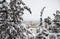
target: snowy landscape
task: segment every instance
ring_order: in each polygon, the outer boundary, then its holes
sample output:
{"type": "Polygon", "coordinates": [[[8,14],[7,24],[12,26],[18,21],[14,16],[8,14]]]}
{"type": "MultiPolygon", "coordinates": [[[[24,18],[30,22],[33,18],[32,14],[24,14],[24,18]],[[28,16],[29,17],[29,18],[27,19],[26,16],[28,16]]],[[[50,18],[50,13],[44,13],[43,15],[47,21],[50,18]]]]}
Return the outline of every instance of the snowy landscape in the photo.
{"type": "MultiPolygon", "coordinates": [[[[47,14],[44,12],[47,7],[46,6],[43,6],[42,9],[40,9],[39,17],[36,12],[36,13],[33,15],[33,10],[31,10],[31,8],[28,7],[23,0],[10,0],[8,1],[8,0],[0,0],[0,39],[60,39],[60,10],[55,10],[55,13],[53,13],[54,19],[51,18],[50,16],[46,17],[45,18],[43,17],[44,16],[44,13],[45,13],[45,15],[47,14]],[[29,13],[32,16],[33,15],[33,18],[31,18],[29,19],[29,16],[26,16],[24,15],[25,13],[29,13]],[[37,16],[35,16],[35,19],[34,19],[34,15],[37,15],[37,16]],[[28,18],[25,18],[25,17],[28,17],[28,18]],[[25,10],[26,10],[26,11],[25,10]],[[27,12],[28,11],[28,12],[27,12]],[[38,19],[37,19],[38,18],[38,19]],[[36,20],[37,19],[37,20],[36,20]]],[[[56,1],[55,2],[56,2],[56,1]]],[[[38,11],[37,11],[38,12],[38,11]]],[[[48,11],[47,12],[48,12],[48,11]]]]}

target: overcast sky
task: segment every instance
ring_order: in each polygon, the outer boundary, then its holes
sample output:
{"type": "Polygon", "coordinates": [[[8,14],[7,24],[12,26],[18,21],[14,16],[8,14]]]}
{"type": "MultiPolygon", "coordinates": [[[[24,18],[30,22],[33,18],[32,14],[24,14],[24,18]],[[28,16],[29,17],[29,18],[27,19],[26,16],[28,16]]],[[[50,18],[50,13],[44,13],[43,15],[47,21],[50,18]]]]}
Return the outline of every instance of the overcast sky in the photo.
{"type": "Polygon", "coordinates": [[[41,9],[45,6],[46,6],[46,10],[45,8],[43,15],[43,19],[49,16],[50,16],[52,20],[54,18],[53,13],[57,12],[56,11],[56,10],[60,10],[60,0],[23,0],[26,4],[27,6],[31,8],[32,14],[33,15],[28,14],[30,13],[25,10],[25,14],[23,16],[24,20],[29,20],[29,21],[33,20],[31,21],[35,20],[39,20],[40,16],[41,9]]]}
{"type": "MultiPolygon", "coordinates": [[[[30,14],[29,13],[26,9],[24,12],[26,13],[23,15],[23,19],[27,21],[32,21],[36,20],[39,21],[40,20],[39,17],[40,19],[40,15],[41,9],[45,6],[46,6],[46,10],[45,8],[43,15],[43,19],[49,16],[49,18],[50,16],[52,20],[54,18],[53,13],[57,12],[56,11],[56,10],[60,10],[60,0],[23,0],[23,1],[26,5],[26,7],[27,5],[30,9],[31,7],[32,15],[30,14]]],[[[7,0],[8,2],[10,1],[8,0],[7,0]]]]}

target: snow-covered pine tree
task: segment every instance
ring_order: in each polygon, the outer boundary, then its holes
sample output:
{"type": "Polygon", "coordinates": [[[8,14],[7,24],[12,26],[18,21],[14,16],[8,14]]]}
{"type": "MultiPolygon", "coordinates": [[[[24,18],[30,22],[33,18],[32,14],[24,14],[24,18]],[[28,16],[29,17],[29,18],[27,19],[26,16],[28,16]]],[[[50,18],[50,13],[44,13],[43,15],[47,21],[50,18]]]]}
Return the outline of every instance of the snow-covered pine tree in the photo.
{"type": "Polygon", "coordinates": [[[56,14],[54,14],[55,18],[54,17],[53,24],[54,24],[53,27],[52,32],[55,33],[60,33],[60,11],[58,10],[56,10],[56,14]]]}
{"type": "Polygon", "coordinates": [[[23,18],[21,16],[25,13],[23,12],[25,9],[29,11],[31,15],[30,7],[29,9],[26,5],[25,7],[25,2],[24,4],[22,0],[10,0],[10,4],[6,4],[6,0],[2,0],[1,2],[0,0],[0,6],[1,4],[0,9],[0,39],[27,39],[23,37],[25,36],[26,37],[23,33],[25,31],[26,33],[26,29],[22,24],[23,18]],[[24,7],[21,6],[22,4],[23,6],[24,7]]]}
{"type": "Polygon", "coordinates": [[[48,37],[48,32],[46,28],[43,26],[42,17],[44,10],[46,7],[43,7],[41,11],[40,20],[39,30],[37,31],[39,31],[36,36],[36,39],[46,39],[47,35],[48,37]]]}
{"type": "Polygon", "coordinates": [[[44,11],[46,7],[43,7],[40,13],[40,25],[38,26],[42,26],[42,16],[44,11]]]}
{"type": "Polygon", "coordinates": [[[8,25],[6,22],[7,16],[8,18],[7,13],[8,15],[7,8],[8,10],[7,5],[8,5],[6,1],[4,0],[0,0],[0,39],[5,39],[3,38],[7,39],[5,37],[7,36],[6,31],[7,27],[8,28],[7,24],[8,25]]]}

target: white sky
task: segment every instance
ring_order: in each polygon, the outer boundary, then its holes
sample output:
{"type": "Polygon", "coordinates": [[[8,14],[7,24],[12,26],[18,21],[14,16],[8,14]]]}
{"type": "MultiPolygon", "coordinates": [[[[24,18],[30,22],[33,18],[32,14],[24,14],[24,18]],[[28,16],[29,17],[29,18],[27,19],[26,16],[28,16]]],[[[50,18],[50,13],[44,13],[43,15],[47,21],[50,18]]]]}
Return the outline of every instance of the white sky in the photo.
{"type": "Polygon", "coordinates": [[[4,1],[2,0],[0,0],[0,1],[4,1]]]}
{"type": "MultiPolygon", "coordinates": [[[[23,11],[26,13],[23,15],[23,19],[27,21],[32,21],[39,20],[37,21],[41,20],[38,18],[40,18],[40,14],[41,10],[44,6],[46,6],[46,10],[45,8],[43,15],[43,19],[49,16],[50,16],[52,20],[54,18],[53,13],[57,12],[56,11],[56,10],[60,10],[60,0],[23,0],[24,3],[30,8],[31,8],[32,14],[31,16],[27,10],[23,11]]],[[[8,2],[10,1],[8,0],[7,0],[8,2]]]]}
{"type": "Polygon", "coordinates": [[[53,14],[54,12],[55,14],[56,10],[60,10],[60,0],[23,0],[26,4],[27,6],[31,8],[32,14],[33,15],[28,14],[30,13],[25,10],[25,14],[23,16],[24,20],[32,21],[30,20],[34,21],[32,20],[39,20],[40,16],[40,12],[43,7],[46,6],[46,8],[43,15],[43,19],[47,17],[48,16],[50,16],[52,20],[54,18],[53,14]]]}

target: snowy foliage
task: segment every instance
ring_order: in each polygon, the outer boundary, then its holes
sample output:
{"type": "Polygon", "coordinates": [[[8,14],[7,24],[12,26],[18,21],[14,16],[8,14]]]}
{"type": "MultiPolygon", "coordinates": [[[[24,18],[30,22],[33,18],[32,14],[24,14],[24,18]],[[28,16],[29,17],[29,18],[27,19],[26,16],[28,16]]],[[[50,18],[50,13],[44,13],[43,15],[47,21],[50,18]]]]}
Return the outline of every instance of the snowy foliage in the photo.
{"type": "Polygon", "coordinates": [[[56,14],[54,14],[55,18],[52,22],[50,18],[51,17],[46,18],[44,21],[45,25],[43,27],[43,22],[42,17],[44,10],[46,7],[43,7],[42,11],[41,9],[41,16],[40,14],[41,19],[40,17],[40,23],[39,28],[38,28],[36,33],[34,33],[29,29],[27,28],[25,24],[22,23],[23,20],[22,15],[24,14],[24,10],[26,10],[30,12],[30,15],[32,13],[30,9],[31,8],[28,8],[22,0],[10,0],[10,3],[8,3],[4,0],[0,0],[0,39],[50,39],[54,38],[54,39],[58,36],[56,36],[57,34],[55,33],[59,33],[60,35],[60,26],[59,28],[60,24],[60,18],[59,20],[60,16],[59,13],[60,13],[57,9],[56,14]],[[57,18],[58,18],[58,19],[57,20],[57,18]]]}
{"type": "Polygon", "coordinates": [[[21,16],[25,13],[23,12],[25,9],[28,10],[31,14],[30,7],[29,9],[26,5],[25,7],[25,3],[22,2],[22,0],[10,0],[10,4],[9,4],[4,0],[2,1],[0,1],[0,6],[1,4],[0,9],[0,39],[25,39],[27,37],[24,33],[25,31],[26,35],[28,30],[23,26],[25,25],[22,25],[23,18],[21,16]],[[20,6],[23,5],[23,7],[20,6]]]}

